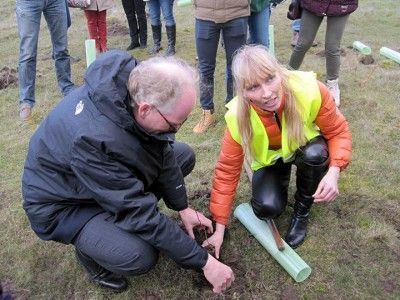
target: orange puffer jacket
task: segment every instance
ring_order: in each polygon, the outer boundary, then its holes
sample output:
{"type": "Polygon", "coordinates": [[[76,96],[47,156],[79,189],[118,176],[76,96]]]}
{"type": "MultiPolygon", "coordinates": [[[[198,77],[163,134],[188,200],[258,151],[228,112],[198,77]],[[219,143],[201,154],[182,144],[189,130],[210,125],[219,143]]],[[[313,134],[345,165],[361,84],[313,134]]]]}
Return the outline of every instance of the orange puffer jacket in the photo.
{"type": "MultiPolygon", "coordinates": [[[[219,157],[215,170],[211,195],[210,206],[210,210],[213,217],[217,223],[227,225],[232,209],[236,188],[240,177],[244,156],[243,148],[232,137],[228,129],[226,128],[219,157]]],[[[350,161],[352,144],[351,135],[348,124],[341,112],[336,109],[335,103],[327,87],[323,83],[318,82],[322,100],[321,107],[314,123],[320,128],[321,133],[327,141],[330,155],[330,166],[337,166],[342,170],[346,168],[350,161]]],[[[266,129],[270,144],[271,149],[280,149],[281,133],[272,113],[262,111],[254,107],[266,129]]],[[[283,99],[282,104],[278,112],[280,119],[282,118],[282,113],[285,100],[283,99]]]]}

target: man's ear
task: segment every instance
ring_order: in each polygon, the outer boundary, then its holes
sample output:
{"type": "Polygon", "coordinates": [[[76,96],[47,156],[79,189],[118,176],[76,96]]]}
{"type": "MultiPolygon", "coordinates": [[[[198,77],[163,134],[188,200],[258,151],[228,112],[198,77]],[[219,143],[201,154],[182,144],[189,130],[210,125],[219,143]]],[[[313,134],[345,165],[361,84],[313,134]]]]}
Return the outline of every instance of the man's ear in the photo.
{"type": "Polygon", "coordinates": [[[137,113],[138,111],[138,116],[142,119],[146,118],[148,114],[149,114],[152,109],[152,105],[149,104],[145,102],[141,102],[141,103],[136,105],[138,105],[137,113]]]}

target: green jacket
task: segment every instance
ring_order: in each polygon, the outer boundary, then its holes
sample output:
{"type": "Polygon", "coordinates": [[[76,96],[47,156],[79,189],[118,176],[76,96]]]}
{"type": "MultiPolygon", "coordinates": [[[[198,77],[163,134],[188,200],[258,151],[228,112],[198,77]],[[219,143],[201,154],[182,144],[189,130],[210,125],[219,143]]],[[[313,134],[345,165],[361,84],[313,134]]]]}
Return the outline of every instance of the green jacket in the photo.
{"type": "Polygon", "coordinates": [[[262,11],[266,7],[271,4],[269,0],[251,0],[250,7],[251,12],[258,12],[262,11]]]}

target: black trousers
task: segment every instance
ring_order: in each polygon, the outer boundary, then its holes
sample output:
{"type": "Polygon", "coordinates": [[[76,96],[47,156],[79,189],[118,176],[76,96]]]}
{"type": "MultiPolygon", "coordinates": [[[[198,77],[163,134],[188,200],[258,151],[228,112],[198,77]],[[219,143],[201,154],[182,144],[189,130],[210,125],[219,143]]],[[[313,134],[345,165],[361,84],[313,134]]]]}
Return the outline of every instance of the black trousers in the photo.
{"type": "MultiPolygon", "coordinates": [[[[106,269],[117,274],[128,275],[134,275],[146,273],[157,263],[158,257],[158,250],[134,234],[129,233],[115,226],[113,220],[113,216],[107,212],[103,212],[90,220],[82,229],[73,242],[74,246],[82,253],[91,258],[97,263],[106,269]]],[[[192,149],[188,145],[175,141],[174,148],[176,159],[180,166],[185,177],[193,170],[195,163],[195,155],[192,149]]]]}
{"type": "MultiPolygon", "coordinates": [[[[288,198],[288,189],[293,161],[285,164],[280,158],[274,165],[262,168],[254,172],[252,182],[252,195],[251,204],[254,212],[259,219],[270,218],[276,218],[285,210],[288,198]]],[[[328,147],[323,137],[319,136],[310,141],[304,146],[301,147],[296,151],[294,163],[297,167],[296,174],[296,185],[297,191],[295,197],[297,202],[303,199],[309,200],[315,192],[321,179],[326,172],[329,158],[328,147]]]]}
{"type": "Polygon", "coordinates": [[[122,0],[122,4],[127,18],[130,31],[130,36],[132,41],[139,44],[139,37],[140,39],[140,45],[147,45],[147,22],[145,8],[146,3],[142,0],[122,0]]]}

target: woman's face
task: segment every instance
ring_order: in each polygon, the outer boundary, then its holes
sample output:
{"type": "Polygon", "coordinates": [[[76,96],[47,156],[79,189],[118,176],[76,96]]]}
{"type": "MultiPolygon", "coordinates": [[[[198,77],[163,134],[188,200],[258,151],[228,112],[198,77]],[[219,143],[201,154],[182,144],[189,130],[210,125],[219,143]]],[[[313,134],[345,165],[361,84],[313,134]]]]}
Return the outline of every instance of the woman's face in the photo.
{"type": "Polygon", "coordinates": [[[243,95],[246,100],[263,110],[272,112],[277,110],[280,106],[281,102],[281,85],[282,79],[277,73],[268,77],[256,83],[248,88],[244,89],[243,95]]]}

